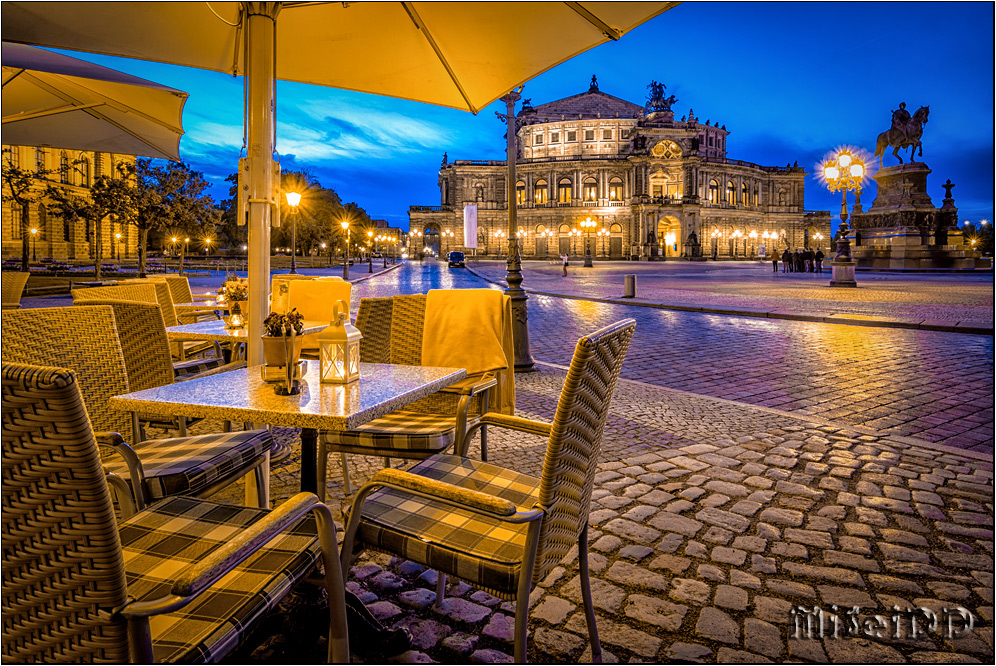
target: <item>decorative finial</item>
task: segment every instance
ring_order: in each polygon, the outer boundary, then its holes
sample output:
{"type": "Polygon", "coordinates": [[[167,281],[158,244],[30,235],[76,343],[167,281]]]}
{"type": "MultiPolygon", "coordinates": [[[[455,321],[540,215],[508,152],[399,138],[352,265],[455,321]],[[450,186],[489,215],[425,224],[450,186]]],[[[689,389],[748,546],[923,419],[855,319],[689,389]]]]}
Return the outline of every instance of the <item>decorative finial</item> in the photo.
{"type": "Polygon", "coordinates": [[[590,93],[595,92],[599,92],[598,84],[596,75],[593,74],[591,80],[590,87],[588,92],[590,93]]]}

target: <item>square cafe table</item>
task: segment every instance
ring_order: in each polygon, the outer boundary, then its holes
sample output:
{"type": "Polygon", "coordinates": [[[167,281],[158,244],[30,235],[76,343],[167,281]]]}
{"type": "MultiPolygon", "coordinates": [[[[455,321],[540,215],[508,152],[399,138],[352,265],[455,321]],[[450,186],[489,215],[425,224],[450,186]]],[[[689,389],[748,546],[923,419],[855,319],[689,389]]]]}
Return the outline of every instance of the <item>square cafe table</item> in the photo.
{"type": "Polygon", "coordinates": [[[431,394],[466,377],[466,369],[384,364],[360,363],[360,380],[344,385],[319,383],[319,362],[310,361],[301,383],[301,393],[291,396],[279,396],[273,390],[277,384],[263,382],[260,365],[112,397],[109,403],[112,408],[136,413],[207,418],[301,428],[302,455],[301,474],[301,491],[317,491],[317,439],[319,430],[348,430],[364,424],[431,394]]]}
{"type": "MultiPolygon", "coordinates": [[[[167,336],[170,341],[208,341],[221,343],[238,343],[237,349],[233,344],[232,360],[237,360],[243,358],[241,343],[245,343],[248,335],[248,327],[237,329],[227,329],[223,320],[217,319],[168,327],[166,328],[167,336]]],[[[328,322],[311,321],[304,321],[301,335],[306,335],[318,333],[325,329],[329,324],[328,322]]]]}

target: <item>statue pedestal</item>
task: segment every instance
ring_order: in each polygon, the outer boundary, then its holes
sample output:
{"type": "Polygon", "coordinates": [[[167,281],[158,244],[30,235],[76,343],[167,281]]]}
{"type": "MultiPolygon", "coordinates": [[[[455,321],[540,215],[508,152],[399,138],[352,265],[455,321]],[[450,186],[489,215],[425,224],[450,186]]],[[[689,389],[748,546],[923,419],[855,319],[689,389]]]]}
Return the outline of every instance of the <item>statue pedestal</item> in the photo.
{"type": "Polygon", "coordinates": [[[831,261],[832,278],[828,286],[835,287],[856,287],[855,274],[855,268],[856,264],[852,261],[835,261],[831,261]]]}

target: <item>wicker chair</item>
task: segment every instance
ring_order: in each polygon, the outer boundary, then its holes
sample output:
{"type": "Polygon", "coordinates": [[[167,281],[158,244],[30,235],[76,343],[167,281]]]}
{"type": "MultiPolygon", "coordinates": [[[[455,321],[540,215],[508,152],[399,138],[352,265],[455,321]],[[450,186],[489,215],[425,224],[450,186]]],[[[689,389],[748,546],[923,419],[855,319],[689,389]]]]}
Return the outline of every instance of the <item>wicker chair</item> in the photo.
{"type": "MultiPolygon", "coordinates": [[[[516,600],[514,651],[516,662],[525,660],[529,594],[532,588],[563,559],[573,545],[578,545],[581,589],[594,661],[601,655],[591,595],[587,557],[587,517],[605,422],[619,372],[635,328],[634,320],[624,320],[579,339],[551,425],[509,415],[485,414],[479,423],[549,436],[541,479],[459,456],[441,454],[430,457],[408,470],[382,469],[357,493],[349,518],[341,553],[343,572],[348,572],[354,554],[365,548],[390,553],[438,570],[441,583],[447,573],[501,598],[516,600]]],[[[437,587],[437,603],[443,585],[437,587]]]]}
{"type": "MultiPolygon", "coordinates": [[[[131,433],[138,430],[128,413],[109,408],[109,398],[130,391],[124,358],[117,334],[114,313],[110,306],[78,306],[7,312],[3,318],[3,362],[69,368],[76,372],[92,423],[104,433],[100,436],[106,469],[110,473],[125,514],[152,501],[174,495],[208,496],[251,473],[255,493],[247,496],[265,508],[269,502],[269,455],[273,439],[266,430],[213,434],[145,441],[132,437],[133,446],[129,446],[118,433],[131,433]]],[[[158,373],[150,371],[149,377],[167,377],[162,368],[158,373]]]]}
{"type": "MultiPolygon", "coordinates": [[[[119,301],[138,301],[157,304],[159,309],[164,327],[176,326],[178,323],[168,285],[164,280],[127,280],[118,285],[76,289],[71,291],[75,303],[85,304],[92,302],[119,301]]],[[[198,347],[185,350],[192,354],[213,347],[216,351],[215,357],[187,359],[181,343],[173,342],[170,346],[171,354],[179,358],[174,364],[174,374],[178,377],[182,375],[196,373],[220,367],[224,364],[224,357],[217,344],[189,343],[198,347]]]]}
{"type": "MultiPolygon", "coordinates": [[[[158,307],[152,304],[133,301],[95,300],[80,302],[86,305],[110,305],[114,312],[115,324],[124,358],[127,377],[130,391],[143,390],[245,367],[244,360],[219,366],[214,359],[193,359],[182,362],[173,363],[170,354],[169,342],[158,307]]],[[[139,415],[139,428],[146,424],[179,431],[180,436],[186,436],[186,426],[200,419],[146,415],[139,415]]],[[[133,441],[141,441],[145,439],[144,431],[133,432],[133,441]]]]}
{"type": "Polygon", "coordinates": [[[30,272],[12,272],[4,271],[0,280],[2,284],[2,309],[18,309],[20,306],[20,300],[27,282],[30,276],[30,272]]]}
{"type": "Polygon", "coordinates": [[[324,563],[324,582],[330,602],[329,660],[349,660],[343,585],[336,549],[336,531],[330,510],[312,494],[300,493],[273,510],[226,505],[189,497],[167,498],[117,525],[97,446],[75,375],[71,370],[5,363],[2,368],[3,445],[2,460],[3,600],[2,657],[5,662],[217,662],[231,652],[251,630],[319,562],[324,563]]]}
{"type": "MultiPolygon", "coordinates": [[[[419,460],[444,451],[452,445],[458,455],[466,455],[470,440],[465,437],[468,426],[472,424],[494,404],[492,391],[499,383],[493,374],[474,375],[445,389],[352,430],[320,432],[318,452],[318,491],[320,497],[324,497],[327,475],[327,457],[332,452],[340,453],[345,492],[352,492],[349,476],[346,454],[382,456],[389,467],[391,457],[419,460]]],[[[426,294],[361,299],[355,324],[363,335],[360,345],[361,362],[420,365],[422,361],[422,344],[425,319],[426,294]]],[[[487,460],[487,430],[481,430],[481,458],[487,460]]],[[[509,371],[507,381],[514,381],[509,371]]]]}
{"type": "MultiPolygon", "coordinates": [[[[172,304],[188,303],[195,302],[186,276],[172,275],[154,275],[144,279],[124,280],[122,284],[139,283],[146,281],[154,281],[165,282],[169,288],[172,304]]],[[[191,311],[182,314],[177,311],[176,315],[179,324],[192,323],[199,321],[214,319],[220,319],[220,315],[215,311],[207,307],[203,310],[191,311]]]]}

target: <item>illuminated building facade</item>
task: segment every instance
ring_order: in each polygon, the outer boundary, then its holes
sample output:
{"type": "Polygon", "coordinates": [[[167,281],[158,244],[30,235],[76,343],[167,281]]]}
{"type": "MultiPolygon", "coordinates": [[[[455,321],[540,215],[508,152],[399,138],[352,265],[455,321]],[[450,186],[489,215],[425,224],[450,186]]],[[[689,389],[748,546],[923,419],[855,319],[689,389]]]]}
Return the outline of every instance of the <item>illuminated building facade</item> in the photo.
{"type": "MultiPolygon", "coordinates": [[[[583,254],[587,237],[593,258],[657,258],[720,259],[747,258],[778,249],[820,246],[828,254],[832,233],[829,211],[809,212],[804,209],[804,168],[797,166],[763,166],[727,157],[728,130],[717,122],[701,121],[691,110],[678,121],[669,107],[675,101],[652,97],[646,108],[600,91],[594,78],[587,92],[533,107],[527,99],[518,115],[517,218],[525,259],[583,254]]],[[[433,235],[452,231],[461,250],[465,206],[477,205],[477,253],[496,255],[507,243],[506,161],[443,159],[438,178],[441,195],[440,205],[409,207],[410,228],[433,235]]]]}

